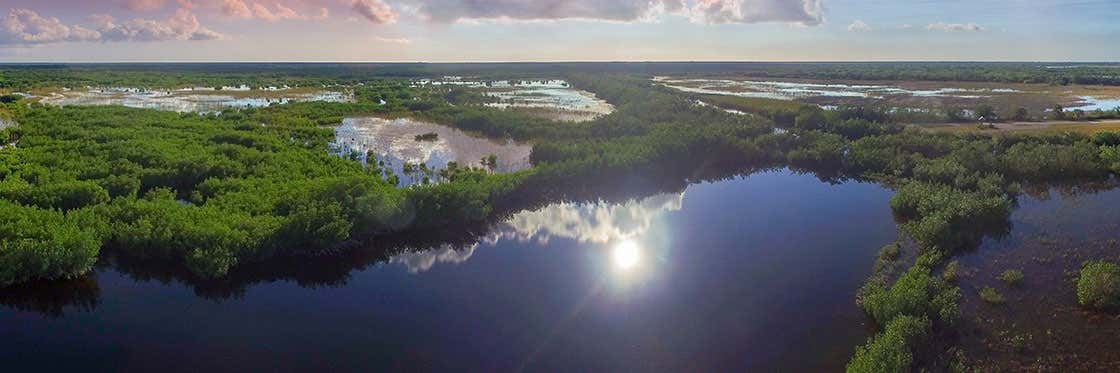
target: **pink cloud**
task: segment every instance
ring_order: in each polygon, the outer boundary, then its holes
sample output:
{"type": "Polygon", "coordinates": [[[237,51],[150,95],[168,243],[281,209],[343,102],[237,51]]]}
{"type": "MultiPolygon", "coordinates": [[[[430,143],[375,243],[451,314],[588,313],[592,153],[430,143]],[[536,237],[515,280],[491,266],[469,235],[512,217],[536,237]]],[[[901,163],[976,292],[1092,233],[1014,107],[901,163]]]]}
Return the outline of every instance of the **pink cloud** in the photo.
{"type": "Polygon", "coordinates": [[[130,10],[144,12],[158,10],[164,7],[166,0],[127,0],[125,3],[125,7],[130,10]]]}
{"type": "Polygon", "coordinates": [[[378,42],[388,44],[407,45],[412,44],[412,40],[408,38],[394,38],[375,36],[373,39],[378,42]]]}
{"type": "Polygon", "coordinates": [[[281,3],[274,3],[271,7],[261,2],[247,2],[243,0],[224,0],[221,8],[223,14],[233,17],[247,19],[257,19],[269,22],[274,22],[284,20],[319,20],[326,19],[329,15],[329,10],[326,8],[319,8],[306,14],[297,11],[281,3]]]}
{"type": "Polygon", "coordinates": [[[223,14],[234,17],[243,18],[253,18],[253,12],[245,2],[241,0],[223,0],[222,10],[223,14]]]}
{"type": "Polygon", "coordinates": [[[102,14],[89,16],[92,27],[77,25],[68,25],[54,17],[43,17],[34,11],[26,9],[12,9],[6,18],[0,21],[0,44],[43,44],[63,42],[161,41],[172,40],[207,40],[220,39],[222,35],[201,25],[196,16],[187,9],[179,9],[172,17],[162,21],[139,18],[120,22],[113,16],[102,14]]]}
{"type": "Polygon", "coordinates": [[[595,0],[562,0],[540,1],[512,0],[404,0],[416,9],[422,17],[435,22],[454,22],[468,20],[502,19],[524,21],[573,19],[629,22],[649,20],[665,14],[687,15],[692,22],[705,24],[778,22],[808,25],[817,25],[823,22],[823,0],[595,0]]]}
{"type": "Polygon", "coordinates": [[[354,0],[352,4],[352,9],[371,22],[378,24],[382,24],[395,23],[400,14],[381,0],[354,0]]]}
{"type": "Polygon", "coordinates": [[[0,31],[4,32],[0,36],[0,44],[38,44],[71,41],[83,41],[100,39],[100,35],[95,31],[78,26],[71,27],[55,17],[43,17],[36,12],[28,9],[11,9],[7,17],[0,21],[0,31]]]}

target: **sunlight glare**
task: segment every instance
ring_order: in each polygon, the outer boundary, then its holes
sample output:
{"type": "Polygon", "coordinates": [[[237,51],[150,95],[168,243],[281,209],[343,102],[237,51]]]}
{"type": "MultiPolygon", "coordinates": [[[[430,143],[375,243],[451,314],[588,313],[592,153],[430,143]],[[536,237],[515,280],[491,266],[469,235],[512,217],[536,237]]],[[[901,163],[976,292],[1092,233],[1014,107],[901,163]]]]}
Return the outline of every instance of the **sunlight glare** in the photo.
{"type": "Polygon", "coordinates": [[[627,239],[617,244],[613,250],[613,259],[615,264],[619,269],[626,270],[630,269],[636,266],[640,260],[641,254],[640,249],[634,241],[627,239]]]}

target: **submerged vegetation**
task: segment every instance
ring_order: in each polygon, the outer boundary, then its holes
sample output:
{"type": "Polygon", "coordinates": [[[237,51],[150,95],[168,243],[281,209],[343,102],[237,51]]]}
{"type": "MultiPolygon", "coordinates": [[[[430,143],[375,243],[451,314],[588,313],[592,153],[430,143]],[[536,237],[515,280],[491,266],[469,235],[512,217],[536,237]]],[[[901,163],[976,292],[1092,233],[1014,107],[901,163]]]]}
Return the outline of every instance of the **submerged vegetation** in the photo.
{"type": "Polygon", "coordinates": [[[1005,271],[1000,274],[1000,279],[1008,285],[1011,286],[1021,286],[1024,276],[1023,272],[1019,270],[1010,269],[1005,271]]]}
{"type": "MultiPolygon", "coordinates": [[[[1091,137],[1074,133],[995,136],[937,133],[902,126],[897,115],[873,108],[847,107],[830,110],[785,102],[707,97],[750,116],[696,104],[696,97],[654,84],[645,75],[605,73],[596,66],[579,71],[560,71],[568,82],[609,102],[617,110],[591,121],[561,124],[524,113],[490,107],[458,88],[410,85],[404,77],[424,75],[400,66],[388,68],[377,79],[337,72],[263,75],[182,71],[171,74],[152,72],[17,69],[0,84],[0,88],[29,89],[40,85],[141,84],[157,86],[246,84],[353,85],[355,103],[303,102],[203,115],[114,107],[55,107],[17,100],[0,105],[19,125],[1,130],[0,167],[0,285],[73,276],[88,271],[102,254],[160,261],[184,267],[199,277],[221,277],[237,266],[273,257],[329,254],[361,239],[478,222],[540,203],[589,195],[622,182],[644,186],[737,174],[750,169],[781,166],[814,173],[824,180],[854,179],[880,182],[898,191],[889,203],[917,258],[910,264],[900,242],[882,248],[874,274],[860,291],[858,303],[881,331],[855,352],[848,371],[905,371],[917,366],[941,364],[960,316],[959,268],[951,258],[1007,231],[1009,215],[1023,184],[1103,178],[1120,171],[1120,136],[1104,133],[1091,137]],[[376,163],[330,154],[334,126],[355,115],[419,118],[493,138],[529,141],[533,168],[510,173],[496,173],[497,156],[482,157],[483,168],[450,166],[437,172],[445,182],[402,187],[376,163]]],[[[1052,72],[1015,66],[1004,70],[966,69],[953,78],[935,69],[853,73],[842,65],[812,73],[781,67],[764,74],[881,79],[914,78],[1008,81],[1101,80],[1090,67],[1052,72]]],[[[1087,307],[1112,308],[1120,304],[1120,269],[1114,264],[1096,262],[1086,265],[1077,284],[1078,300],[1087,307]]],[[[984,288],[979,296],[996,304],[1004,300],[994,288],[984,288]]],[[[1003,275],[1009,285],[1021,282],[1022,272],[1003,275]]],[[[414,136],[416,141],[438,141],[435,133],[414,136]]],[[[514,68],[509,74],[529,74],[514,68]]]]}

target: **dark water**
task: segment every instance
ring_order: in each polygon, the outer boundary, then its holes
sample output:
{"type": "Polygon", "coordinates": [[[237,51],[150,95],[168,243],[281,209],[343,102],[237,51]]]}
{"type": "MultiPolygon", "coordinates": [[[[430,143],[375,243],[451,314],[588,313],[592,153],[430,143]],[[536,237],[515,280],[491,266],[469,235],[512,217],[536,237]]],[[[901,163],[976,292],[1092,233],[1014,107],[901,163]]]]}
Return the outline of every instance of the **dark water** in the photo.
{"type": "Polygon", "coordinates": [[[217,290],[177,279],[102,267],[89,277],[47,290],[7,291],[0,301],[0,362],[7,372],[39,369],[126,370],[372,370],[377,369],[462,371],[555,370],[839,370],[867,335],[864,317],[854,303],[854,293],[869,273],[877,249],[897,236],[888,203],[890,192],[874,184],[824,184],[813,177],[779,170],[727,181],[694,185],[681,192],[657,195],[622,204],[597,203],[559,204],[519,215],[496,226],[476,244],[453,245],[376,260],[352,254],[353,263],[296,263],[262,275],[248,276],[234,289],[217,290]]]}

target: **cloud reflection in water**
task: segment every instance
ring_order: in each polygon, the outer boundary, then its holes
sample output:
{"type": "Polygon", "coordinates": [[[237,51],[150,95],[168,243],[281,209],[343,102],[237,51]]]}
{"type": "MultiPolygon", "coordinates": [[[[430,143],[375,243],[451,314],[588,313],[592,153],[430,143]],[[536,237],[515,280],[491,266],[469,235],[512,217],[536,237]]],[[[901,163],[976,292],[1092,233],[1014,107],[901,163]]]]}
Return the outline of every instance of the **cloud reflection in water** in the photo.
{"type": "Polygon", "coordinates": [[[516,240],[520,242],[535,241],[545,246],[552,238],[570,239],[582,243],[632,242],[632,238],[642,235],[648,231],[657,217],[667,212],[680,210],[684,196],[683,192],[660,194],[638,200],[632,200],[622,203],[611,203],[602,201],[581,203],[555,203],[538,210],[518,213],[492,230],[490,234],[474,244],[458,249],[445,245],[435,250],[405,253],[392,258],[390,262],[404,264],[410,273],[420,273],[428,270],[437,263],[462,263],[470,258],[481,242],[491,247],[503,240],[516,240]]]}

